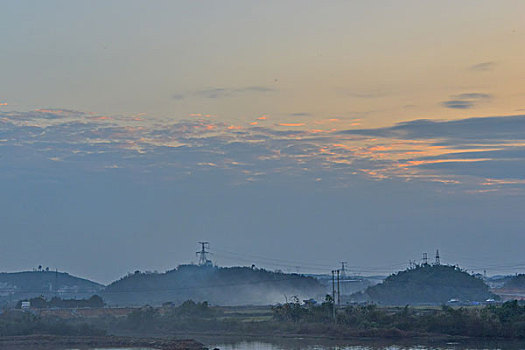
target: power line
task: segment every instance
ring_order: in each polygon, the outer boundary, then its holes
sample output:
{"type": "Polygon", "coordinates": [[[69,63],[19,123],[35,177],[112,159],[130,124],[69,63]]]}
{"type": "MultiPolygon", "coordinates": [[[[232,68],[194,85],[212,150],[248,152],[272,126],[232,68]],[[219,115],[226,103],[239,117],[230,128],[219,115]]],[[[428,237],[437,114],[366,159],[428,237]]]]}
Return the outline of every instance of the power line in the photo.
{"type": "Polygon", "coordinates": [[[270,261],[287,264],[291,264],[294,266],[300,265],[303,266],[314,266],[320,268],[328,268],[332,265],[326,264],[307,262],[295,260],[291,260],[264,256],[252,254],[234,252],[218,248],[214,248],[214,251],[222,252],[229,255],[238,256],[249,258],[256,260],[257,259],[265,261],[270,261]]]}

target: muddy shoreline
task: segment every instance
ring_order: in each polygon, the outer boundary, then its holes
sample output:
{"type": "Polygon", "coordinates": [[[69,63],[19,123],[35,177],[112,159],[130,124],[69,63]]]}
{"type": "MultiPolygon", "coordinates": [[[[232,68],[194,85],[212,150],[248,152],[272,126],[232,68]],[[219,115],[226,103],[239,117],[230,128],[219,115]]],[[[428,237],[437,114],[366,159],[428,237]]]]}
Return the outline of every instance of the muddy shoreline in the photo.
{"type": "Polygon", "coordinates": [[[173,339],[151,338],[143,338],[112,336],[65,336],[43,335],[32,335],[30,336],[18,336],[0,337],[0,349],[33,349],[46,350],[69,349],[73,348],[78,349],[104,348],[127,348],[131,347],[140,348],[147,348],[163,350],[206,350],[203,344],[191,339],[173,339]]]}

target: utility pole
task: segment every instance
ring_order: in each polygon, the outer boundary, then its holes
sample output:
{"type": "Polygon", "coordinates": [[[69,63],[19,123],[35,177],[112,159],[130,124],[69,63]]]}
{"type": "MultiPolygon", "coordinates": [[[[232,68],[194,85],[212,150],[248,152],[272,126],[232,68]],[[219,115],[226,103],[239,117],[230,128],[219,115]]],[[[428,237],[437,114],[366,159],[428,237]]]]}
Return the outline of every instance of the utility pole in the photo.
{"type": "Polygon", "coordinates": [[[332,311],[334,324],[336,322],[336,318],[335,299],[335,270],[332,270],[332,311]]]}
{"type": "Polygon", "coordinates": [[[340,270],[336,270],[337,274],[337,306],[340,307],[340,270]]]}
{"type": "Polygon", "coordinates": [[[346,267],[348,263],[344,261],[342,261],[341,264],[341,284],[342,282],[341,288],[343,295],[345,295],[347,282],[346,279],[346,267]]]}
{"type": "Polygon", "coordinates": [[[440,265],[440,259],[439,250],[436,250],[435,263],[435,265],[440,265]]]}

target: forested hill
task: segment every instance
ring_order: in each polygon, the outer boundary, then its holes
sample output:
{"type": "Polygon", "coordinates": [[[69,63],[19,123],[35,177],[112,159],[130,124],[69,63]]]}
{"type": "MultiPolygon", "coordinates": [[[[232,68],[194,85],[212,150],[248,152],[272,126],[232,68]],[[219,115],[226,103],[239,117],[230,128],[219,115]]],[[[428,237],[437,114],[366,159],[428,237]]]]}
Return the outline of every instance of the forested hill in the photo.
{"type": "Polygon", "coordinates": [[[102,293],[104,300],[111,305],[157,305],[167,302],[178,304],[190,299],[197,301],[207,301],[211,304],[220,305],[263,305],[283,302],[292,296],[296,296],[300,299],[323,296],[324,287],[314,278],[296,274],[289,274],[245,267],[220,267],[189,265],[181,265],[176,269],[163,273],[145,273],[137,272],[129,275],[109,285],[102,293]]]}
{"type": "Polygon", "coordinates": [[[353,294],[352,298],[357,301],[367,301],[385,305],[401,305],[444,304],[452,299],[456,299],[462,302],[482,302],[489,298],[498,298],[489,291],[489,287],[480,279],[471,275],[457,267],[445,265],[422,265],[415,268],[402,271],[392,275],[385,279],[383,283],[367,288],[364,292],[353,294]]]}
{"type": "Polygon", "coordinates": [[[3,304],[33,297],[43,296],[46,298],[50,298],[54,296],[58,296],[62,298],[87,298],[101,291],[104,287],[103,285],[81,278],[76,277],[63,272],[43,271],[24,271],[26,272],[0,273],[0,302],[3,304]]]}
{"type": "Polygon", "coordinates": [[[509,279],[504,285],[504,288],[511,289],[525,289],[525,274],[518,274],[509,279]]]}

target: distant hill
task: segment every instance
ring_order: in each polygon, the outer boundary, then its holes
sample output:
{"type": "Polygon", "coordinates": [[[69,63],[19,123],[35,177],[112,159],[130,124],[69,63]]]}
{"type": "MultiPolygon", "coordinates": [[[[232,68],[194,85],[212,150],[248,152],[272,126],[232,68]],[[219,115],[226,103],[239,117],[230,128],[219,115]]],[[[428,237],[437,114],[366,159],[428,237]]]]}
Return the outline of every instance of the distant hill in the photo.
{"type": "Polygon", "coordinates": [[[454,266],[442,265],[422,265],[415,268],[399,272],[388,277],[382,283],[368,288],[364,291],[352,295],[352,299],[356,301],[367,301],[385,305],[413,305],[444,304],[453,298],[463,302],[474,301],[484,301],[489,298],[498,298],[489,291],[489,287],[480,279],[469,274],[454,266]]]}
{"type": "Polygon", "coordinates": [[[182,265],[176,269],[163,273],[139,273],[131,274],[107,286],[102,295],[104,301],[111,305],[157,305],[167,302],[178,304],[190,299],[197,301],[207,301],[211,304],[220,305],[263,305],[283,302],[292,296],[303,298],[318,297],[324,295],[324,288],[315,278],[297,274],[289,274],[245,267],[232,267],[226,268],[210,266],[182,265]]]}
{"type": "Polygon", "coordinates": [[[519,274],[514,276],[513,276],[505,282],[503,288],[508,289],[525,289],[525,274],[519,274]]]}
{"type": "Polygon", "coordinates": [[[76,277],[63,272],[41,271],[24,271],[26,272],[4,273],[0,273],[0,303],[4,304],[9,303],[15,303],[19,300],[42,296],[49,298],[56,296],[63,298],[88,298],[93,295],[99,293],[104,287],[103,285],[81,278],[76,277]]]}

